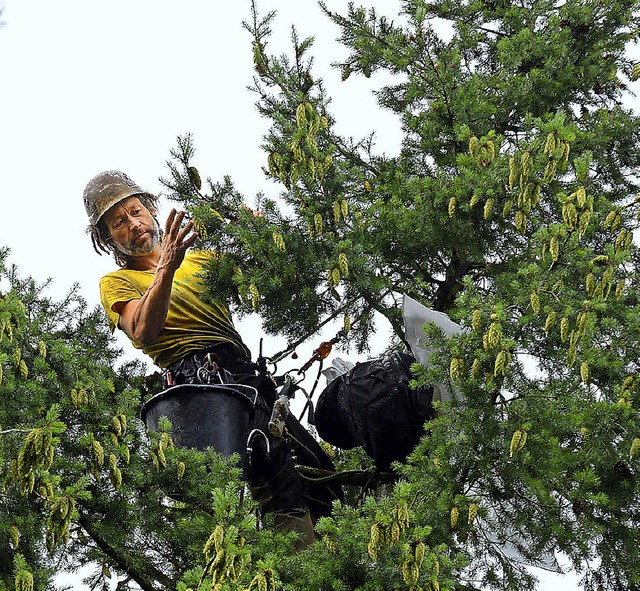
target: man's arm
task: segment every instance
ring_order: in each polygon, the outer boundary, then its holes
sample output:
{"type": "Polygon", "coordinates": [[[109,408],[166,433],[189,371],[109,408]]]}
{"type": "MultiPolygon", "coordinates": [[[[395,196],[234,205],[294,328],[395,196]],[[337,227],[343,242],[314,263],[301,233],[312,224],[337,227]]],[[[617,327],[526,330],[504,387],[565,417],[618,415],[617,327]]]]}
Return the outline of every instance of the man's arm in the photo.
{"type": "Polygon", "coordinates": [[[165,232],[161,246],[160,254],[152,283],[141,298],[115,304],[113,308],[119,315],[119,327],[133,340],[145,346],[153,344],[157,340],[158,336],[164,325],[169,309],[173,280],[175,273],[182,263],[187,250],[197,238],[197,234],[188,235],[193,226],[193,222],[188,222],[184,228],[180,228],[185,212],[176,213],[174,208],[167,219],[165,232]]]}

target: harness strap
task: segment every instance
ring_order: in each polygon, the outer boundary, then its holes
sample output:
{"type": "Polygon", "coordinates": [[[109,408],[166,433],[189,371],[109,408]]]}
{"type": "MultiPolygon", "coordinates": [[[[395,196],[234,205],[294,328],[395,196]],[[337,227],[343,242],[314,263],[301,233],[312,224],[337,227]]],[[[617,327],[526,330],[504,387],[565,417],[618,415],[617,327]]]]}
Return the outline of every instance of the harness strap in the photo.
{"type": "Polygon", "coordinates": [[[231,379],[231,372],[236,373],[238,368],[252,374],[258,365],[237,354],[232,344],[221,343],[207,349],[190,353],[181,359],[162,371],[163,384],[165,388],[179,384],[202,383],[207,384],[216,381],[220,383],[230,383],[231,379]]]}

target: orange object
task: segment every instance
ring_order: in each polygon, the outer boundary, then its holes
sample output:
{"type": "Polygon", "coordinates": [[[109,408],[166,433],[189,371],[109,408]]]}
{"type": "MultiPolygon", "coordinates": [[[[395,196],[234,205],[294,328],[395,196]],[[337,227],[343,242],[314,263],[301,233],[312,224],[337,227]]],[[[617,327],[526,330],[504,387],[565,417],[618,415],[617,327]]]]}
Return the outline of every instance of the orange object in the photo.
{"type": "Polygon", "coordinates": [[[331,353],[332,347],[332,342],[323,342],[314,352],[318,359],[324,359],[331,353]]]}
{"type": "Polygon", "coordinates": [[[316,361],[322,360],[326,358],[331,352],[333,344],[330,340],[322,343],[313,353],[312,357],[309,359],[299,371],[299,372],[303,372],[310,368],[312,364],[316,361]]]}

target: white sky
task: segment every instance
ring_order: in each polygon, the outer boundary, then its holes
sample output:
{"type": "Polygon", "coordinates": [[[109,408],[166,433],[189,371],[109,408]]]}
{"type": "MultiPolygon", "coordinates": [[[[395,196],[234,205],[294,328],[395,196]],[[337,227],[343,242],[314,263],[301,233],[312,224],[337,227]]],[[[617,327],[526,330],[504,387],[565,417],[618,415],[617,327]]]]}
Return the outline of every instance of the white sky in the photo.
{"type": "MultiPolygon", "coordinates": [[[[259,190],[275,197],[277,188],[267,183],[261,171],[267,156],[258,148],[268,123],[255,112],[255,95],[247,90],[253,75],[251,39],[240,23],[250,18],[250,0],[219,2],[208,0],[5,0],[5,26],[0,31],[0,246],[11,246],[10,263],[17,264],[23,276],[30,275],[40,281],[55,278],[49,294],[60,299],[75,281],[90,305],[98,305],[98,278],[115,267],[112,258],[95,254],[85,230],[87,222],[81,196],[86,183],[101,170],[122,169],[145,189],[156,193],[162,190],[157,178],[166,174],[165,162],[179,134],[193,133],[197,152],[194,162],[203,176],[219,180],[227,173],[250,203],[259,190]]],[[[321,12],[315,0],[261,0],[258,7],[265,13],[274,7],[278,12],[270,47],[280,53],[289,50],[290,24],[295,23],[301,38],[315,34],[315,74],[324,78],[342,134],[360,137],[376,129],[378,151],[396,154],[400,140],[399,124],[391,114],[379,110],[369,89],[378,83],[353,77],[344,83],[329,65],[345,55],[335,39],[340,32],[321,12]]],[[[255,355],[260,334],[254,323],[241,323],[241,332],[255,355]]],[[[390,17],[398,14],[400,0],[365,0],[390,17]]],[[[572,580],[550,578],[542,589],[576,589],[572,580]]],[[[346,11],[345,0],[326,0],[330,10],[346,11]]],[[[267,339],[264,352],[272,354],[282,346],[267,339]]],[[[130,352],[127,341],[121,343],[130,352]]]]}

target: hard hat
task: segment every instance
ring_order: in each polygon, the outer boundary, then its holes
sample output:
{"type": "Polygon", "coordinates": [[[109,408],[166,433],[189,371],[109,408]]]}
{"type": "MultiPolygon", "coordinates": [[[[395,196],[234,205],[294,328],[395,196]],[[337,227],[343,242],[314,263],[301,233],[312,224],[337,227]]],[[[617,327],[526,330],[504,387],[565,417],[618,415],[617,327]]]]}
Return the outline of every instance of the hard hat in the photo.
{"type": "Polygon", "coordinates": [[[157,197],[145,191],[138,185],[127,175],[120,171],[112,170],[100,173],[93,178],[87,185],[83,194],[83,199],[86,211],[91,225],[96,225],[102,216],[107,210],[120,201],[128,197],[136,195],[144,195],[150,198],[154,203],[157,197]]]}

